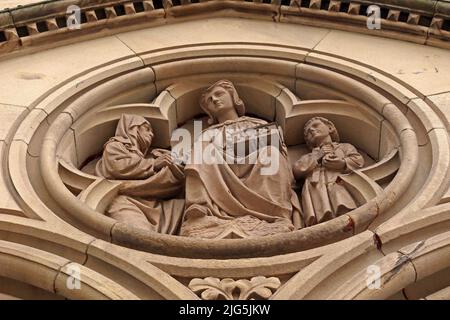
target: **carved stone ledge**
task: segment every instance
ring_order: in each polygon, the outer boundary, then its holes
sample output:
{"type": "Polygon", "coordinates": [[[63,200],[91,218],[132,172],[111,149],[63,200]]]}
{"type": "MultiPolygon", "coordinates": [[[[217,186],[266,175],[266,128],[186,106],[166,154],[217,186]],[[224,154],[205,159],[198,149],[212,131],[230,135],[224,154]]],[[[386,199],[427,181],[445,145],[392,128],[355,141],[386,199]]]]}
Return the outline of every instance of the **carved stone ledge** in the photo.
{"type": "Polygon", "coordinates": [[[0,52],[7,53],[31,46],[35,47],[64,40],[76,41],[75,38],[94,34],[106,29],[116,34],[124,30],[137,29],[156,24],[165,24],[169,21],[193,18],[197,16],[212,15],[216,17],[248,17],[267,20],[315,25],[319,19],[322,26],[371,34],[422,43],[428,33],[430,38],[429,44],[447,48],[450,37],[450,19],[448,3],[439,2],[438,6],[415,1],[397,1],[395,6],[385,1],[371,2],[355,0],[349,2],[331,1],[328,6],[319,0],[313,0],[308,2],[292,1],[287,6],[280,1],[273,1],[269,4],[258,0],[248,1],[220,1],[214,0],[195,3],[184,1],[174,3],[170,0],[158,2],[150,0],[141,1],[129,0],[112,0],[107,2],[98,0],[82,1],[71,0],[62,2],[58,1],[28,6],[0,12],[0,52]],[[366,25],[367,17],[366,8],[374,3],[388,12],[388,16],[382,16],[383,33],[368,29],[366,25]],[[69,5],[80,5],[82,18],[80,29],[69,30],[63,21],[67,18],[67,9],[69,5]],[[22,41],[17,42],[1,34],[1,32],[11,28],[16,30],[22,41]],[[40,25],[47,26],[43,28],[35,27],[40,25]]]}

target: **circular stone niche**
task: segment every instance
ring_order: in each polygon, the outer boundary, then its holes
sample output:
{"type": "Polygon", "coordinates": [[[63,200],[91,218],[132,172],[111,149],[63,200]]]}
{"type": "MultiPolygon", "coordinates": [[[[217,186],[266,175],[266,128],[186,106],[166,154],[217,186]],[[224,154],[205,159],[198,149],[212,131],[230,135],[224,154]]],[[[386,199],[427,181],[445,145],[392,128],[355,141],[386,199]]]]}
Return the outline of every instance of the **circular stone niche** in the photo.
{"type": "MultiPolygon", "coordinates": [[[[295,64],[295,76],[282,73],[286,61],[274,58],[271,62],[273,72],[269,72],[266,65],[254,62],[246,64],[248,57],[233,57],[249,69],[232,70],[226,60],[219,58],[206,58],[203,67],[201,58],[187,71],[172,71],[166,78],[156,81],[151,68],[143,68],[116,75],[73,96],[67,93],[63,100],[50,115],[52,120],[45,133],[41,144],[40,173],[50,196],[63,210],[60,216],[85,232],[120,245],[159,254],[182,257],[217,258],[232,258],[266,256],[295,252],[333,243],[365,230],[376,218],[382,215],[407,190],[417,165],[417,141],[416,136],[402,110],[404,105],[379,88],[338,71],[307,64],[295,64]],[[104,213],[113,198],[118,194],[122,181],[110,180],[95,176],[90,168],[101,154],[105,142],[114,135],[117,123],[122,113],[142,115],[150,122],[155,132],[153,147],[171,148],[171,132],[182,127],[192,131],[193,120],[204,116],[199,106],[199,96],[204,89],[219,79],[227,79],[233,82],[241,98],[245,102],[247,115],[275,122],[282,128],[291,163],[307,152],[303,136],[303,127],[310,118],[317,116],[328,118],[335,124],[342,142],[348,142],[355,146],[365,158],[365,167],[341,178],[358,203],[358,208],[335,219],[287,233],[257,238],[212,240],[205,240],[161,234],[132,226],[107,217],[104,213]],[[215,68],[208,72],[206,66],[214,59],[215,68]]],[[[171,62],[167,62],[162,69],[171,67],[171,62]]]]}

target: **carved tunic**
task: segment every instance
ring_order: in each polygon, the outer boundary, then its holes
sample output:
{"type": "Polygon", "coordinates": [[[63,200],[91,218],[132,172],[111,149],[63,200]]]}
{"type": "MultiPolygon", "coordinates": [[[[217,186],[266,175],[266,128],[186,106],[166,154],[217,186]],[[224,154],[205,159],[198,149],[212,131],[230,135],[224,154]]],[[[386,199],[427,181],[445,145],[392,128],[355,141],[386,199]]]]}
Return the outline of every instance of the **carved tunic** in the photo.
{"type": "Polygon", "coordinates": [[[329,220],[340,215],[356,208],[356,204],[354,200],[339,178],[340,174],[350,173],[351,171],[362,167],[364,163],[362,156],[357,151],[355,147],[350,144],[333,142],[332,145],[335,153],[338,157],[343,158],[346,164],[345,168],[340,171],[332,170],[322,166],[319,154],[320,147],[315,148],[309,153],[301,157],[295,164],[296,168],[305,179],[302,191],[302,206],[304,218],[307,226],[329,220]]]}

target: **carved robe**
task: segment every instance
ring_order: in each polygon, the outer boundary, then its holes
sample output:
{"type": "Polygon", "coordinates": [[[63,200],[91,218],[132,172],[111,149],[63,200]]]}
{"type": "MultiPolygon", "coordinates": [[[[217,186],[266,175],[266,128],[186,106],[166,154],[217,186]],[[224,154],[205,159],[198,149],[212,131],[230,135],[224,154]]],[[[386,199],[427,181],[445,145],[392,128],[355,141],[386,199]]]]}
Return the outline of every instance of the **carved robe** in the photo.
{"type": "Polygon", "coordinates": [[[184,180],[184,172],[176,165],[165,167],[158,171],[154,167],[155,160],[164,154],[171,152],[163,149],[154,149],[146,156],[150,143],[140,136],[137,128],[146,122],[142,116],[123,115],[116,130],[116,135],[105,144],[103,155],[96,166],[95,173],[108,179],[126,180],[121,187],[119,194],[112,202],[105,213],[115,219],[132,225],[136,227],[149,229],[158,232],[168,234],[177,234],[184,209],[184,199],[170,199],[179,195],[183,188],[184,180]]]}
{"type": "MultiPolygon", "coordinates": [[[[294,179],[288,163],[286,150],[283,144],[279,149],[272,149],[279,161],[279,169],[272,175],[261,175],[262,164],[258,161],[254,164],[247,160],[250,155],[243,159],[244,163],[227,163],[225,157],[222,163],[190,163],[185,167],[186,181],[186,209],[180,234],[184,236],[213,239],[228,238],[241,238],[268,235],[292,231],[301,227],[300,208],[297,196],[291,187],[294,179]]],[[[203,139],[216,128],[218,136],[223,137],[226,146],[227,130],[242,130],[268,123],[259,119],[241,116],[238,120],[225,122],[211,127],[203,132],[201,139],[196,142],[202,144],[203,150],[213,142],[203,139]]],[[[216,155],[224,157],[223,149],[218,148],[216,155]]]]}
{"type": "Polygon", "coordinates": [[[302,206],[304,219],[307,226],[326,221],[352,210],[356,208],[356,204],[352,196],[342,183],[338,176],[345,174],[362,167],[364,163],[363,157],[357,151],[355,147],[350,144],[333,142],[332,145],[336,155],[343,158],[346,164],[344,169],[340,171],[332,170],[322,166],[319,154],[320,147],[314,148],[311,153],[304,155],[297,161],[296,166],[300,173],[305,179],[302,191],[302,206]]]}

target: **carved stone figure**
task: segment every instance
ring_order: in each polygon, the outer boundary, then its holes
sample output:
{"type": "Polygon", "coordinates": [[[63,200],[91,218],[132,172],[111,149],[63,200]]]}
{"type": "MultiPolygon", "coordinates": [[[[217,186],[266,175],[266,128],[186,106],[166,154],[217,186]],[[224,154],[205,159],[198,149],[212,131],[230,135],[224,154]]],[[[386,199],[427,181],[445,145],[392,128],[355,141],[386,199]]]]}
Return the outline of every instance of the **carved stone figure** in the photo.
{"type": "MultiPolygon", "coordinates": [[[[292,172],[288,164],[286,147],[282,144],[280,149],[271,149],[272,156],[279,161],[279,167],[274,174],[266,175],[261,175],[260,170],[263,166],[260,162],[252,163],[248,160],[251,154],[242,158],[242,163],[231,163],[225,159],[226,155],[223,149],[218,148],[216,155],[221,161],[194,163],[187,164],[185,169],[186,179],[186,208],[180,235],[184,236],[215,239],[226,238],[242,238],[268,235],[292,231],[302,226],[298,197],[292,189],[293,177],[292,172]]],[[[247,129],[266,124],[264,120],[245,116],[245,107],[243,102],[239,97],[233,84],[226,80],[221,80],[209,87],[202,96],[200,104],[202,109],[209,115],[212,126],[205,130],[195,144],[202,144],[203,150],[215,143],[207,137],[223,139],[223,145],[227,144],[231,138],[229,132],[242,132],[247,129]]],[[[254,152],[262,151],[262,147],[254,152]]]]}
{"type": "Polygon", "coordinates": [[[114,199],[107,210],[106,214],[119,221],[127,223],[140,228],[145,228],[165,234],[177,234],[184,209],[184,199],[170,199],[177,196],[182,192],[184,181],[184,174],[181,167],[173,162],[170,151],[162,149],[154,149],[149,152],[154,134],[150,124],[143,116],[123,114],[118,124],[115,135],[105,144],[102,157],[97,164],[95,170],[96,175],[104,177],[108,179],[125,180],[120,190],[120,195],[114,199]]]}
{"type": "Polygon", "coordinates": [[[296,179],[304,179],[302,194],[302,203],[303,215],[306,225],[309,226],[329,220],[356,208],[356,204],[350,193],[345,187],[339,177],[342,174],[347,174],[363,166],[364,162],[363,158],[352,144],[344,143],[339,143],[339,135],[333,123],[325,118],[319,117],[314,117],[307,122],[304,128],[304,134],[305,140],[311,152],[303,156],[294,164],[293,171],[296,179]]]}

